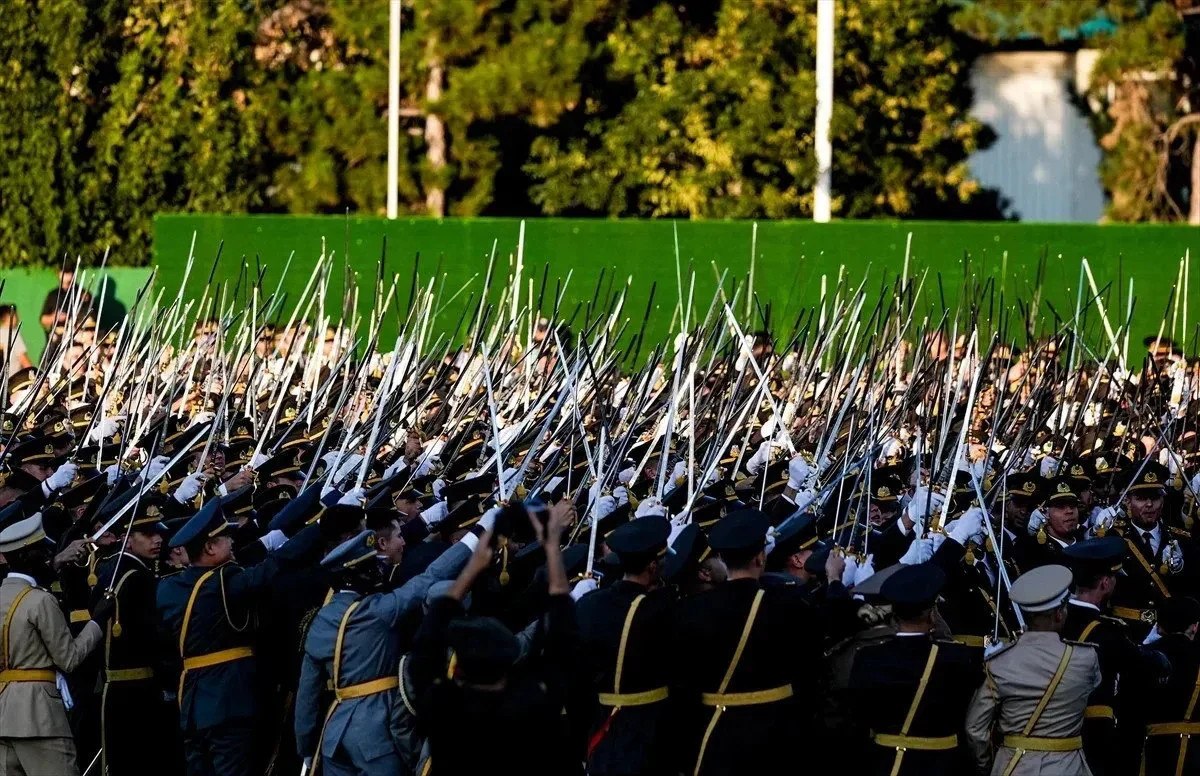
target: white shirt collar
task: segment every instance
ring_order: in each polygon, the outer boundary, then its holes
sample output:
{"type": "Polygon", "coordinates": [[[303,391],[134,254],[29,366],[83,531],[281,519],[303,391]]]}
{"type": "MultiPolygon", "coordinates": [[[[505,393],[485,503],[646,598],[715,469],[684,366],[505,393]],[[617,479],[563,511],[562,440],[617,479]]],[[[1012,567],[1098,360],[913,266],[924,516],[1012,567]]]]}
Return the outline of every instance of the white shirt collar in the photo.
{"type": "Polygon", "coordinates": [[[1072,597],[1069,601],[1070,604],[1080,607],[1084,607],[1092,609],[1098,612],[1100,611],[1099,607],[1089,602],[1083,601],[1072,597]]]}
{"type": "Polygon", "coordinates": [[[134,554],[127,551],[122,551],[122,555],[140,564],[143,568],[148,569],[149,567],[142,559],[134,554]]]}
{"type": "Polygon", "coordinates": [[[37,581],[31,576],[20,573],[10,571],[7,575],[7,578],[12,578],[26,581],[32,586],[37,586],[37,581]]]}
{"type": "Polygon", "coordinates": [[[911,632],[896,632],[896,637],[925,637],[929,635],[925,633],[911,632]]]}

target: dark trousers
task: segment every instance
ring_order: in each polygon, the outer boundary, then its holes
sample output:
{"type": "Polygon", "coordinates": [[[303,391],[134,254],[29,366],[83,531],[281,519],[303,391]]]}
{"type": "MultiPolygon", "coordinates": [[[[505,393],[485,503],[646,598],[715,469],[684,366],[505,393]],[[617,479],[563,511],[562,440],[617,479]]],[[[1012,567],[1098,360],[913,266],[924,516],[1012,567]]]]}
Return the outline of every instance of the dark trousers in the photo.
{"type": "Polygon", "coordinates": [[[151,762],[157,776],[177,776],[183,773],[184,765],[182,753],[175,744],[178,737],[177,710],[165,702],[160,687],[152,680],[106,683],[101,695],[101,726],[103,745],[103,772],[109,776],[141,776],[151,762]]]}
{"type": "Polygon", "coordinates": [[[234,720],[209,728],[185,733],[184,745],[188,776],[252,776],[255,772],[255,732],[252,720],[234,720]]]}

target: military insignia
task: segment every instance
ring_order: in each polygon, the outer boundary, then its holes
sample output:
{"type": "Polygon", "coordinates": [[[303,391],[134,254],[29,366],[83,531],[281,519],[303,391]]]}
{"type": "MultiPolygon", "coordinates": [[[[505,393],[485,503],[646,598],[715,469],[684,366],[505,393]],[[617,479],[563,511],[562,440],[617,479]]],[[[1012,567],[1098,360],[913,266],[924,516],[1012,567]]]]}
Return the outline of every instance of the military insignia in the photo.
{"type": "Polygon", "coordinates": [[[1149,483],[1154,484],[1158,482],[1158,474],[1152,471],[1147,471],[1144,475],[1145,482],[1149,483]]]}
{"type": "Polygon", "coordinates": [[[1036,490],[1036,484],[1032,481],[1026,481],[1021,487],[1022,492],[1026,494],[1032,495],[1036,490]]]}
{"type": "Polygon", "coordinates": [[[1068,484],[1064,482],[1060,482],[1057,486],[1056,490],[1058,494],[1070,494],[1071,490],[1068,484]]]}
{"type": "Polygon", "coordinates": [[[158,485],[158,490],[161,494],[166,495],[169,491],[169,483],[165,479],[161,479],[158,485]]]}
{"type": "Polygon", "coordinates": [[[297,414],[295,407],[288,407],[283,411],[283,416],[285,420],[291,420],[295,418],[297,414]]]}
{"type": "Polygon", "coordinates": [[[0,429],[7,434],[12,432],[16,428],[11,420],[6,418],[0,425],[0,429]]]}
{"type": "Polygon", "coordinates": [[[365,543],[368,548],[374,548],[376,544],[376,538],[374,534],[368,534],[364,540],[365,543]]]}
{"type": "Polygon", "coordinates": [[[289,491],[282,489],[279,498],[282,500],[290,500],[291,496],[289,491]]]}
{"type": "Polygon", "coordinates": [[[1084,470],[1082,466],[1077,464],[1071,466],[1070,471],[1071,476],[1080,477],[1084,476],[1084,470]]]}
{"type": "Polygon", "coordinates": [[[36,427],[37,422],[35,417],[31,415],[26,417],[23,423],[24,429],[32,429],[36,427]]]}
{"type": "Polygon", "coordinates": [[[883,486],[878,489],[877,494],[879,498],[888,498],[892,495],[889,487],[883,486]]]}
{"type": "Polygon", "coordinates": [[[736,498],[736,492],[732,486],[733,485],[726,484],[724,491],[725,496],[730,499],[736,498]]]}
{"type": "Polygon", "coordinates": [[[1097,472],[1107,472],[1110,468],[1106,458],[1102,457],[1098,457],[1096,461],[1096,468],[1097,472]]]}
{"type": "Polygon", "coordinates": [[[161,513],[157,505],[151,503],[147,508],[145,514],[149,517],[158,517],[161,513]]]}
{"type": "Polygon", "coordinates": [[[0,472],[0,487],[4,487],[9,474],[8,472],[0,472]]]}
{"type": "Polygon", "coordinates": [[[47,444],[44,448],[44,453],[47,455],[54,455],[54,448],[52,444],[47,444]]]}

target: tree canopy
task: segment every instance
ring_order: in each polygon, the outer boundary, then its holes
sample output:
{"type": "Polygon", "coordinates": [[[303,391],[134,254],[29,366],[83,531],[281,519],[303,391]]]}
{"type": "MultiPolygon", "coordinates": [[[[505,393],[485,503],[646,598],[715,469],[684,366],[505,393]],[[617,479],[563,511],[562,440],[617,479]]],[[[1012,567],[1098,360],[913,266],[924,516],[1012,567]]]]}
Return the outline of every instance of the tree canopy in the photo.
{"type": "MultiPolygon", "coordinates": [[[[382,213],[385,201],[388,4],[377,0],[95,0],[11,0],[0,18],[0,262],[57,263],[64,256],[113,249],[112,263],[148,262],[152,215],[163,211],[382,213]]],[[[402,47],[401,210],[410,214],[501,215],[580,214],[706,218],[807,216],[812,210],[815,6],[811,0],[704,0],[684,4],[638,0],[404,0],[402,47]]],[[[970,176],[966,157],[989,141],[989,131],[969,116],[968,71],[978,48],[943,0],[839,2],[834,120],[834,214],[843,217],[998,217],[997,200],[970,176]]]]}

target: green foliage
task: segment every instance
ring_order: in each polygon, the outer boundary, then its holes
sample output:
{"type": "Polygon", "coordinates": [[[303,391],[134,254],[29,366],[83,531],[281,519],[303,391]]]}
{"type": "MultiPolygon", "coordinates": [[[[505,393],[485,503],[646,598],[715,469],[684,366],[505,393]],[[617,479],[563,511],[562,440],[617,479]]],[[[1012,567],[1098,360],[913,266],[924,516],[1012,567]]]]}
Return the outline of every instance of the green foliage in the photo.
{"type": "Polygon", "coordinates": [[[147,0],[106,0],[82,4],[73,0],[11,0],[0,17],[0,158],[0,261],[6,264],[57,263],[63,255],[96,254],[112,247],[111,264],[147,262],[152,214],[166,210],[244,210],[260,203],[258,176],[259,139],[254,131],[253,107],[244,100],[249,77],[247,35],[262,10],[251,0],[191,0],[172,4],[147,0]]]}
{"type": "MultiPolygon", "coordinates": [[[[657,3],[647,12],[618,14],[593,57],[608,64],[603,80],[590,84],[566,131],[537,138],[528,170],[539,182],[532,197],[547,213],[705,217],[792,217],[810,214],[816,169],[812,133],[815,110],[815,18],[812,3],[801,0],[725,0],[708,13],[689,6],[657,3]]],[[[966,114],[971,101],[966,76],[972,54],[950,25],[948,7],[937,0],[876,0],[870,3],[838,3],[833,122],[835,213],[846,217],[943,215],[966,209],[980,190],[968,174],[965,158],[987,140],[985,128],[966,114]]],[[[997,215],[994,207],[984,206],[976,215],[997,215]]]]}

